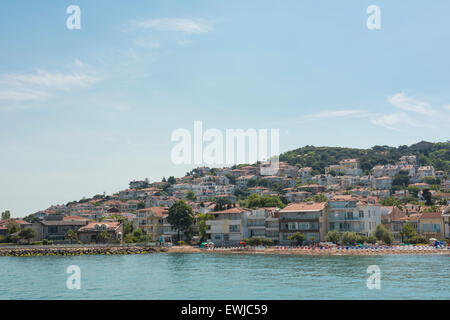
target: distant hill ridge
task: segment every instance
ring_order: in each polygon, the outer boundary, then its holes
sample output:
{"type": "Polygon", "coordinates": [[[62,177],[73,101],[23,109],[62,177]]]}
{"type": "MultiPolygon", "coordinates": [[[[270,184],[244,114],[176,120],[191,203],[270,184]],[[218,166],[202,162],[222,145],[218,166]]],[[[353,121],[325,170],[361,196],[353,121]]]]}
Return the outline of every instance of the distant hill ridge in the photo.
{"type": "Polygon", "coordinates": [[[442,170],[450,173],[450,141],[433,143],[424,141],[408,146],[404,145],[399,147],[381,146],[375,146],[369,149],[346,148],[338,147],[324,147],[306,146],[280,154],[280,161],[285,161],[292,165],[296,165],[300,167],[312,167],[314,174],[319,174],[324,172],[324,167],[335,164],[344,159],[354,158],[359,159],[363,171],[366,175],[375,165],[394,164],[400,157],[410,155],[416,155],[419,164],[423,166],[428,165],[434,166],[436,170],[442,170]]]}

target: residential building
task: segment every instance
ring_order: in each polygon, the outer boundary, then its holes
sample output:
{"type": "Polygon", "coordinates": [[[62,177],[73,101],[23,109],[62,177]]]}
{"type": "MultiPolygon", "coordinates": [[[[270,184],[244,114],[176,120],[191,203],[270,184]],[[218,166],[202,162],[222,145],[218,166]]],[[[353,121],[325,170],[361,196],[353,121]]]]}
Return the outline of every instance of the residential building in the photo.
{"type": "Polygon", "coordinates": [[[434,177],[435,175],[435,170],[433,166],[422,166],[417,169],[417,174],[420,180],[426,177],[434,177]]]}
{"type": "Polygon", "coordinates": [[[207,226],[209,226],[209,230],[207,230],[207,234],[209,234],[212,242],[216,245],[238,245],[244,238],[248,238],[247,217],[250,210],[238,207],[233,208],[221,211],[213,211],[208,214],[214,215],[215,219],[206,221],[207,226]]]}
{"type": "Polygon", "coordinates": [[[143,229],[144,233],[148,235],[152,241],[159,241],[161,236],[164,234],[164,219],[168,214],[168,207],[153,207],[141,209],[136,212],[136,217],[133,222],[133,227],[143,229]]]}
{"type": "Polygon", "coordinates": [[[440,239],[444,238],[444,222],[443,217],[441,212],[427,212],[422,214],[419,219],[419,226],[420,234],[428,238],[435,238],[440,239]]]}
{"type": "Polygon", "coordinates": [[[90,221],[87,219],[76,219],[66,220],[60,215],[47,216],[47,220],[43,220],[33,225],[33,229],[37,230],[39,236],[39,240],[45,239],[55,241],[65,241],[65,236],[70,229],[76,232],[82,227],[86,226],[90,221]]]}
{"type": "Polygon", "coordinates": [[[328,231],[333,231],[335,230],[341,233],[346,232],[353,232],[368,236],[375,230],[376,226],[381,223],[381,211],[380,206],[375,203],[374,199],[367,198],[367,199],[357,197],[349,195],[338,195],[330,198],[328,204],[329,208],[328,215],[328,231]]]}
{"type": "Polygon", "coordinates": [[[256,237],[270,239],[272,240],[274,244],[277,244],[279,239],[279,223],[278,214],[279,208],[258,208],[252,210],[248,212],[247,220],[248,238],[256,237]]]}
{"type": "Polygon", "coordinates": [[[295,233],[300,232],[304,234],[306,240],[324,241],[326,233],[327,206],[326,202],[321,203],[307,202],[302,203],[292,203],[283,209],[279,211],[279,240],[280,244],[288,244],[291,242],[288,238],[295,233]]]}
{"type": "Polygon", "coordinates": [[[79,242],[80,241],[83,243],[90,243],[107,242],[105,243],[113,242],[117,242],[123,240],[123,225],[119,222],[92,222],[78,229],[77,233],[79,242]],[[103,232],[106,232],[106,239],[100,239],[99,235],[103,232]]]}
{"type": "Polygon", "coordinates": [[[450,238],[450,206],[446,206],[442,211],[442,215],[444,224],[444,237],[446,238],[450,238]]]}
{"type": "Polygon", "coordinates": [[[391,189],[393,180],[392,178],[387,176],[383,176],[383,177],[376,178],[374,179],[373,188],[381,190],[386,190],[391,189]]]}

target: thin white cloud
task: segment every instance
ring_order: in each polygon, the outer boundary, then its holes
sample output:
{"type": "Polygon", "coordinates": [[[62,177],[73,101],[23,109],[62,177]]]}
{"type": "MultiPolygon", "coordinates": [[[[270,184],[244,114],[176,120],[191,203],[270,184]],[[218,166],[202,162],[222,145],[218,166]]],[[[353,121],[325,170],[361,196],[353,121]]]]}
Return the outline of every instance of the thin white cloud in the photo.
{"type": "Polygon", "coordinates": [[[160,31],[173,31],[191,34],[195,34],[204,33],[210,32],[214,30],[212,24],[204,20],[198,19],[174,18],[162,18],[158,19],[154,19],[142,20],[139,21],[135,20],[131,22],[131,27],[139,29],[152,29],[160,31]]]}
{"type": "MultiPolygon", "coordinates": [[[[436,124],[446,119],[445,115],[441,112],[434,110],[429,103],[417,100],[408,96],[403,93],[398,93],[388,97],[388,102],[397,108],[402,110],[389,113],[373,113],[366,110],[358,109],[330,110],[324,111],[309,115],[308,117],[321,119],[328,118],[337,118],[341,119],[346,118],[366,118],[374,125],[380,126],[394,130],[402,130],[406,128],[431,128],[436,127],[436,124]]],[[[443,108],[450,111],[450,105],[445,105],[443,108]]]]}
{"type": "Polygon", "coordinates": [[[48,97],[48,94],[44,92],[40,91],[22,89],[8,88],[10,89],[5,89],[0,91],[0,101],[4,100],[9,101],[29,101],[42,100],[48,97]]]}
{"type": "Polygon", "coordinates": [[[414,112],[424,114],[429,114],[434,113],[434,111],[429,103],[417,100],[408,96],[401,92],[402,93],[397,93],[389,97],[388,98],[388,102],[394,106],[405,111],[414,112]]]}
{"type": "Polygon", "coordinates": [[[75,87],[87,87],[100,81],[100,79],[96,77],[83,73],[52,73],[42,70],[38,70],[34,73],[26,74],[5,74],[0,77],[0,84],[3,84],[16,87],[26,87],[30,86],[35,87],[44,87],[59,90],[66,90],[75,87]]]}
{"type": "MultiPolygon", "coordinates": [[[[48,98],[58,91],[68,91],[75,88],[87,88],[99,82],[103,79],[88,70],[79,70],[66,73],[58,72],[50,72],[39,69],[32,73],[8,73],[0,75],[0,85],[2,88],[0,91],[0,100],[5,101],[29,101],[42,100],[48,98]]],[[[81,61],[75,59],[75,65],[79,68],[84,67],[81,61]]]]}
{"type": "Polygon", "coordinates": [[[398,113],[394,113],[382,115],[371,119],[371,122],[376,125],[383,126],[383,127],[396,130],[400,127],[406,125],[414,127],[423,127],[423,125],[411,118],[406,113],[402,112],[396,112],[398,113]]]}
{"type": "Polygon", "coordinates": [[[346,110],[337,110],[325,111],[321,112],[311,115],[311,117],[318,118],[330,118],[341,117],[339,118],[346,117],[367,117],[373,115],[373,114],[366,111],[367,110],[348,109],[346,110]]]}

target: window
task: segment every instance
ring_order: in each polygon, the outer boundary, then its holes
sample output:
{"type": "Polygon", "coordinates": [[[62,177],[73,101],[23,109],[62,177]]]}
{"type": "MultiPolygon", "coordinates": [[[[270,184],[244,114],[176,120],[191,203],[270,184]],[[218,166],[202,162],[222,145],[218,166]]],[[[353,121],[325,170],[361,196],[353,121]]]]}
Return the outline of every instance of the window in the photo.
{"type": "Polygon", "coordinates": [[[359,211],[359,218],[364,218],[364,211],[359,211]]]}
{"type": "Polygon", "coordinates": [[[240,232],[240,225],[229,225],[229,232],[240,232]]]}
{"type": "Polygon", "coordinates": [[[334,230],[335,226],[334,222],[333,222],[329,224],[329,228],[330,230],[334,230]]]}

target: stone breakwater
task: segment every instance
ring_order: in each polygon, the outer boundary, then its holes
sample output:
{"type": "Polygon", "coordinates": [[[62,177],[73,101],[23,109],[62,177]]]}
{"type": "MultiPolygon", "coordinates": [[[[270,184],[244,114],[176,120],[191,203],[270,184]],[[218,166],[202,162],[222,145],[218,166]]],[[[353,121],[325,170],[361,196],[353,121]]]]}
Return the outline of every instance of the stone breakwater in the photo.
{"type": "Polygon", "coordinates": [[[162,252],[164,252],[168,249],[152,246],[103,246],[99,247],[40,247],[32,248],[28,247],[6,248],[0,248],[0,256],[55,256],[88,255],[112,255],[135,254],[144,254],[162,252]]]}

